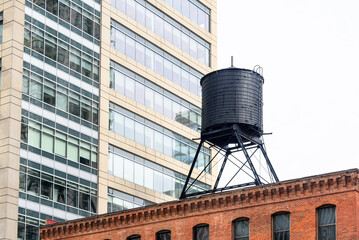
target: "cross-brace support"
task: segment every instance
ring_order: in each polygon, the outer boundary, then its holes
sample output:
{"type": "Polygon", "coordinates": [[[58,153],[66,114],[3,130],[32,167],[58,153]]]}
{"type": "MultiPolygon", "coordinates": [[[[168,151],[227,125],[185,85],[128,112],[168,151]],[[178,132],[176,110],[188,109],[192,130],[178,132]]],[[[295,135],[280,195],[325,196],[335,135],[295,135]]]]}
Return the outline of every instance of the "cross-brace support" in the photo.
{"type": "MultiPolygon", "coordinates": [[[[236,188],[254,185],[264,185],[263,181],[269,183],[265,179],[258,174],[251,159],[254,153],[250,156],[247,150],[255,148],[260,149],[265,159],[270,172],[269,174],[272,180],[278,182],[279,180],[270,161],[261,141],[252,139],[242,134],[238,125],[233,123],[232,127],[221,130],[216,130],[212,132],[208,132],[202,133],[200,143],[198,147],[192,163],[181,194],[180,199],[184,199],[184,198],[198,195],[211,193],[228,190],[236,188]],[[253,182],[247,182],[228,186],[235,176],[233,176],[229,182],[224,187],[218,188],[218,186],[227,162],[230,161],[236,165],[236,164],[229,159],[230,155],[241,150],[246,158],[246,162],[242,164],[238,171],[244,171],[248,176],[249,174],[242,168],[245,167],[251,171],[252,173],[253,182]],[[225,154],[223,162],[212,190],[204,190],[204,191],[188,193],[188,191],[191,187],[199,178],[201,174],[205,172],[206,168],[211,167],[211,163],[219,152],[225,150],[225,154]],[[207,140],[218,152],[210,161],[196,178],[189,184],[190,179],[197,161],[201,148],[207,140]],[[220,146],[211,143],[215,142],[216,138],[227,138],[229,142],[225,142],[220,146]],[[236,144],[236,147],[229,147],[229,143],[236,144]],[[249,167],[244,165],[248,162],[249,167]]],[[[241,161],[233,155],[236,160],[241,161]]]]}

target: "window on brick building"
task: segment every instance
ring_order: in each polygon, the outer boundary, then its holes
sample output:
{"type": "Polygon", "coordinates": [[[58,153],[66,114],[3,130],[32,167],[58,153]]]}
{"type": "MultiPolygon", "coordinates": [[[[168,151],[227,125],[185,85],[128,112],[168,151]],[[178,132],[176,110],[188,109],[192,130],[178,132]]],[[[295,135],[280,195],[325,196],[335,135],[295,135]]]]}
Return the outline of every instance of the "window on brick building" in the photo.
{"type": "Polygon", "coordinates": [[[127,240],[141,240],[141,236],[139,235],[132,235],[128,237],[127,240]]]}
{"type": "Polygon", "coordinates": [[[249,219],[247,218],[240,218],[233,221],[233,239],[236,240],[249,240],[249,219]]]}
{"type": "Polygon", "coordinates": [[[290,213],[286,212],[281,212],[273,215],[273,239],[276,240],[289,240],[290,238],[290,213]]]}
{"type": "Polygon", "coordinates": [[[327,205],[317,208],[317,212],[318,232],[318,240],[336,240],[336,207],[333,205],[327,205]]]}
{"type": "Polygon", "coordinates": [[[171,231],[167,230],[163,230],[156,233],[156,240],[171,240],[171,231]]]}
{"type": "Polygon", "coordinates": [[[209,240],[209,225],[207,224],[197,224],[193,229],[193,239],[196,240],[209,240]]]}

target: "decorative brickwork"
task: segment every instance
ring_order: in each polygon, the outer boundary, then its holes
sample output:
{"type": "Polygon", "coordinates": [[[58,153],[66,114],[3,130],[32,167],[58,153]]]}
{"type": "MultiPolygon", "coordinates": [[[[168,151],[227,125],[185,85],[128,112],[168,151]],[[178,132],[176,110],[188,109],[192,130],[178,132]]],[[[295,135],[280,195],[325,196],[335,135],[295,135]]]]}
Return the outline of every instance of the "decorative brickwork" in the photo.
{"type": "Polygon", "coordinates": [[[268,185],[246,188],[218,194],[211,194],[181,201],[174,201],[138,209],[101,215],[79,220],[45,226],[41,228],[41,239],[124,239],[135,234],[141,235],[141,239],[154,240],[156,232],[163,230],[170,230],[172,239],[178,239],[185,240],[193,238],[193,227],[204,222],[209,225],[209,239],[232,239],[232,220],[244,217],[249,219],[250,239],[272,239],[272,214],[285,211],[290,213],[290,239],[316,239],[317,230],[316,209],[321,206],[330,204],[336,206],[336,229],[337,239],[359,239],[359,235],[357,230],[358,220],[357,208],[359,204],[358,197],[358,169],[349,170],[287,181],[268,185]]]}

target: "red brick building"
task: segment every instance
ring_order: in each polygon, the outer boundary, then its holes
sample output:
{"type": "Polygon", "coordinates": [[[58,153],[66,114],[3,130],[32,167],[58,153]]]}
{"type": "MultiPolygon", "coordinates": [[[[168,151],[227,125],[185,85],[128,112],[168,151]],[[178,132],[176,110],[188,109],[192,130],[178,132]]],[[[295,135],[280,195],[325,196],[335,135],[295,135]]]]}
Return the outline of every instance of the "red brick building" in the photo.
{"type": "Polygon", "coordinates": [[[94,239],[99,240],[112,239],[142,239],[146,240],[165,239],[178,239],[182,240],[201,239],[225,240],[236,239],[254,239],[258,240],[279,239],[303,240],[329,239],[359,239],[358,227],[359,220],[358,169],[344,171],[291,180],[268,185],[246,188],[218,194],[211,194],[186,200],[169,202],[138,209],[106,214],[93,217],[45,226],[41,228],[41,239],[94,239]]]}

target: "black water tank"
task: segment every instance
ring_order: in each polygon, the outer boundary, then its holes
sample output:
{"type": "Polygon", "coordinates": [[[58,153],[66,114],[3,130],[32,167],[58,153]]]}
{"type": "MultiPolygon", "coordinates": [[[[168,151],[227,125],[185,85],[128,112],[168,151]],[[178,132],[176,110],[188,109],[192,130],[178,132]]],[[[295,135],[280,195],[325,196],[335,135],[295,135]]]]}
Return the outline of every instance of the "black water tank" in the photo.
{"type": "Polygon", "coordinates": [[[202,132],[207,132],[225,127],[234,124],[238,124],[242,133],[246,134],[249,137],[260,137],[262,134],[263,125],[262,120],[262,86],[264,82],[263,77],[259,74],[251,70],[230,67],[226,69],[218,70],[205,75],[201,80],[202,92],[202,132]]]}

